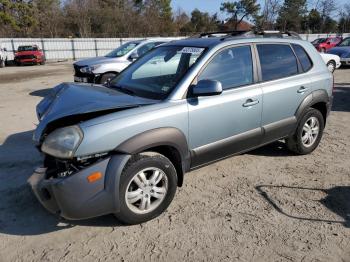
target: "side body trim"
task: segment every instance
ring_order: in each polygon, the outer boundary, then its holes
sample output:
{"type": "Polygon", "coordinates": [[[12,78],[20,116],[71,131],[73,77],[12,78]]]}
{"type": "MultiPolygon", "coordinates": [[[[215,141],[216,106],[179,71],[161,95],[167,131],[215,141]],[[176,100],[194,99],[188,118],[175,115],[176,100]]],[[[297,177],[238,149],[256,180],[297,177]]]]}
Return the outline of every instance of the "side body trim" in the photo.
{"type": "Polygon", "coordinates": [[[192,159],[191,164],[191,168],[201,166],[211,162],[239,152],[249,148],[255,147],[261,143],[262,135],[263,133],[261,128],[256,128],[243,133],[226,138],[203,146],[196,148],[191,151],[191,157],[192,159]]]}

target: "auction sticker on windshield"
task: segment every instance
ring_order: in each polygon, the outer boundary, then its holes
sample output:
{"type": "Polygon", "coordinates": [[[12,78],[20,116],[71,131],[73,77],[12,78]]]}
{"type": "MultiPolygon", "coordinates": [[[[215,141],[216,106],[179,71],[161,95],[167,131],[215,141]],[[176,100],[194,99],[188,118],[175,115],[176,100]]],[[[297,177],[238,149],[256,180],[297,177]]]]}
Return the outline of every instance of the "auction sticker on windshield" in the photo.
{"type": "Polygon", "coordinates": [[[204,50],[204,48],[190,47],[185,47],[178,52],[180,53],[184,53],[193,54],[200,55],[204,50]]]}

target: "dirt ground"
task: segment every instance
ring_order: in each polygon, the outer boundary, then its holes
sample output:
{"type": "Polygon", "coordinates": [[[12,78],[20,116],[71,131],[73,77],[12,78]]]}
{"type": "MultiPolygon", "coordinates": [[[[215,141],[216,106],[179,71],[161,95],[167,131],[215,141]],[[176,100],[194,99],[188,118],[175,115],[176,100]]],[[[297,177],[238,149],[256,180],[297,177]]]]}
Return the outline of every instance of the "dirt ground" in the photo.
{"type": "Polygon", "coordinates": [[[336,86],[334,105],[320,146],[313,154],[305,156],[296,156],[288,152],[283,143],[278,142],[248,153],[225,160],[187,174],[185,178],[185,185],[179,189],[173,202],[165,213],[158,218],[145,224],[133,226],[122,226],[111,215],[89,220],[72,222],[60,220],[43,209],[32,194],[26,182],[34,168],[40,164],[40,156],[31,144],[31,136],[36,123],[35,106],[57,83],[72,80],[72,66],[68,62],[41,66],[0,69],[0,251],[0,261],[209,261],[350,261],[350,68],[337,70],[335,74],[336,86]]]}

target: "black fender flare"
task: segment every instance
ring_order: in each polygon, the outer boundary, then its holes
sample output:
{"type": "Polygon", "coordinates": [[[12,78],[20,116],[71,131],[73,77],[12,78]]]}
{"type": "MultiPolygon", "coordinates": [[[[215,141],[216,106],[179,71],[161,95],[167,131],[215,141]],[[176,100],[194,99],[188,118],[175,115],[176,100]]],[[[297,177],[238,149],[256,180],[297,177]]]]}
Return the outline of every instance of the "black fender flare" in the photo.
{"type": "Polygon", "coordinates": [[[307,108],[311,107],[317,103],[324,102],[327,106],[327,111],[331,110],[330,109],[331,100],[326,90],[323,90],[319,89],[321,90],[316,90],[312,92],[307,96],[306,96],[300,104],[295,114],[297,121],[301,118],[304,112],[307,108]]]}
{"type": "Polygon", "coordinates": [[[186,137],[184,133],[180,130],[176,128],[172,127],[163,127],[149,130],[136,135],[128,139],[116,147],[114,151],[122,153],[131,155],[139,153],[151,148],[162,146],[169,146],[176,149],[179,153],[181,158],[182,174],[179,174],[180,184],[182,183],[182,175],[189,170],[190,166],[190,153],[186,137]]]}

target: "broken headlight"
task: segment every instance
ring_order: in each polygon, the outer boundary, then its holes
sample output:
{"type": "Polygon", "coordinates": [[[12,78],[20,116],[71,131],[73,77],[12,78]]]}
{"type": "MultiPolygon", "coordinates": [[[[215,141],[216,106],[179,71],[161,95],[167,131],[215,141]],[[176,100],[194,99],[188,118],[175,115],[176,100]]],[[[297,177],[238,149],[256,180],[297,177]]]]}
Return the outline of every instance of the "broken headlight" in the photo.
{"type": "Polygon", "coordinates": [[[79,127],[75,125],[76,126],[71,126],[57,129],[48,135],[41,146],[41,150],[46,153],[50,155],[58,158],[67,159],[72,158],[77,148],[81,142],[83,138],[83,133],[79,127]]]}

